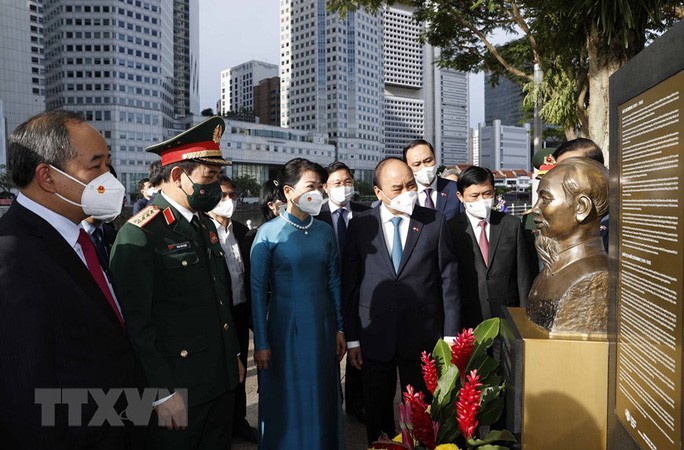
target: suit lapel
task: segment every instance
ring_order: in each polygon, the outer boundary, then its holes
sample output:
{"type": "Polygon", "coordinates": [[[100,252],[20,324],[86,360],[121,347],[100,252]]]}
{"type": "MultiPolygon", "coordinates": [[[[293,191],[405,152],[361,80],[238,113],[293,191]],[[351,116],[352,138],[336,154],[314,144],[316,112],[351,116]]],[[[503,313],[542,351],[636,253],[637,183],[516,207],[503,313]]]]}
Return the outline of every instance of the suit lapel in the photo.
{"type": "Polygon", "coordinates": [[[436,207],[439,212],[444,213],[446,207],[447,201],[447,197],[443,191],[445,184],[441,178],[437,176],[437,202],[436,207]]]}
{"type": "Polygon", "coordinates": [[[414,218],[413,214],[410,219],[409,227],[405,245],[402,253],[402,257],[397,276],[402,272],[415,247],[423,227],[423,223],[414,218]]]}
{"type": "Polygon", "coordinates": [[[477,250],[474,251],[475,255],[475,264],[481,266],[484,270],[488,269],[488,267],[485,267],[484,260],[480,249],[479,242],[479,236],[476,236],[475,231],[472,226],[471,222],[465,213],[460,215],[458,220],[462,220],[464,223],[466,233],[470,236],[473,242],[473,248],[477,250]]]}
{"type": "MultiPolygon", "coordinates": [[[[394,273],[394,267],[392,263],[391,258],[387,249],[388,248],[384,233],[384,228],[380,214],[380,207],[376,208],[373,208],[373,215],[377,221],[378,227],[378,231],[372,239],[376,248],[379,249],[378,251],[382,256],[388,269],[392,273],[394,273]]],[[[372,229],[367,231],[372,232],[372,229]]]]}
{"type": "Polygon", "coordinates": [[[494,210],[490,216],[490,225],[489,248],[489,258],[487,268],[491,268],[492,262],[497,249],[502,230],[501,217],[495,214],[494,210]]]}

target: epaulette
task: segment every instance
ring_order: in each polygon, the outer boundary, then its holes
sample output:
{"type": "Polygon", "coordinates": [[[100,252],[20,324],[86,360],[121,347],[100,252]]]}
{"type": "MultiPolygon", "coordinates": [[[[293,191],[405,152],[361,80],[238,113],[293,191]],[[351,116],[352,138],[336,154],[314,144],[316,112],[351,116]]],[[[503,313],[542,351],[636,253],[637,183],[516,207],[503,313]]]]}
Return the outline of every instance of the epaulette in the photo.
{"type": "Polygon", "coordinates": [[[154,205],[150,205],[143,209],[137,214],[129,219],[128,222],[138,227],[142,228],[148,224],[152,219],[158,215],[161,211],[159,207],[154,205]]]}

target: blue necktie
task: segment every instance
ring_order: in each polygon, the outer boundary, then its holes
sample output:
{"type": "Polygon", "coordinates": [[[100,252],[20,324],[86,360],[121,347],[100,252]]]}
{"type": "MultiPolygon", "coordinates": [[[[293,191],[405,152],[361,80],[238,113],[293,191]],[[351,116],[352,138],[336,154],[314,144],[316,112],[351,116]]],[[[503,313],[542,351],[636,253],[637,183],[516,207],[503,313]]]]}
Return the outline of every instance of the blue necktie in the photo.
{"type": "Polygon", "coordinates": [[[101,264],[106,268],[108,268],[109,255],[104,240],[103,232],[100,228],[96,228],[93,232],[91,236],[93,242],[97,252],[99,255],[101,264]]]}
{"type": "Polygon", "coordinates": [[[344,248],[344,244],[346,235],[346,228],[345,215],[346,211],[344,208],[340,208],[336,211],[338,215],[337,224],[337,237],[338,247],[340,251],[344,248]]]}
{"type": "Polygon", "coordinates": [[[394,226],[394,236],[391,257],[395,271],[395,273],[398,273],[403,251],[399,226],[403,219],[404,218],[399,217],[395,217],[390,220],[394,226]]]}

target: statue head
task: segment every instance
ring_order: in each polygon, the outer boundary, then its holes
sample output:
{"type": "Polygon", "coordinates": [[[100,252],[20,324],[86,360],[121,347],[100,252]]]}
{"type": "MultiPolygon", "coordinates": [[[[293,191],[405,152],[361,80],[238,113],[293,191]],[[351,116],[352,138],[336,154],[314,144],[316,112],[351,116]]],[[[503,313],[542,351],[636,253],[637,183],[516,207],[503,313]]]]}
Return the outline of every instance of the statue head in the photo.
{"type": "Polygon", "coordinates": [[[608,171],[604,166],[595,161],[585,157],[576,157],[560,162],[543,177],[537,191],[539,197],[532,210],[535,223],[543,236],[554,239],[558,242],[560,250],[599,234],[600,219],[608,213],[608,171]]]}

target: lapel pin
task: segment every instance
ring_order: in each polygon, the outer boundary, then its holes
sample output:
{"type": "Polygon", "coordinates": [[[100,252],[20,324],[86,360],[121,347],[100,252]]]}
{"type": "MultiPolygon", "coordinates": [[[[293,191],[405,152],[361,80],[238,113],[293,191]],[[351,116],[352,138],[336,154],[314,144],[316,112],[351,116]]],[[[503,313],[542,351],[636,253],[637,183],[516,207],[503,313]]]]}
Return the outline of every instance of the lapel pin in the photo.
{"type": "Polygon", "coordinates": [[[219,242],[219,241],[214,231],[210,231],[209,233],[210,241],[211,244],[215,244],[219,242]]]}
{"type": "Polygon", "coordinates": [[[447,194],[444,192],[442,192],[441,195],[443,197],[447,197],[447,194]]]}
{"type": "Polygon", "coordinates": [[[420,229],[418,227],[414,227],[412,228],[414,232],[420,232],[420,229]]]}

